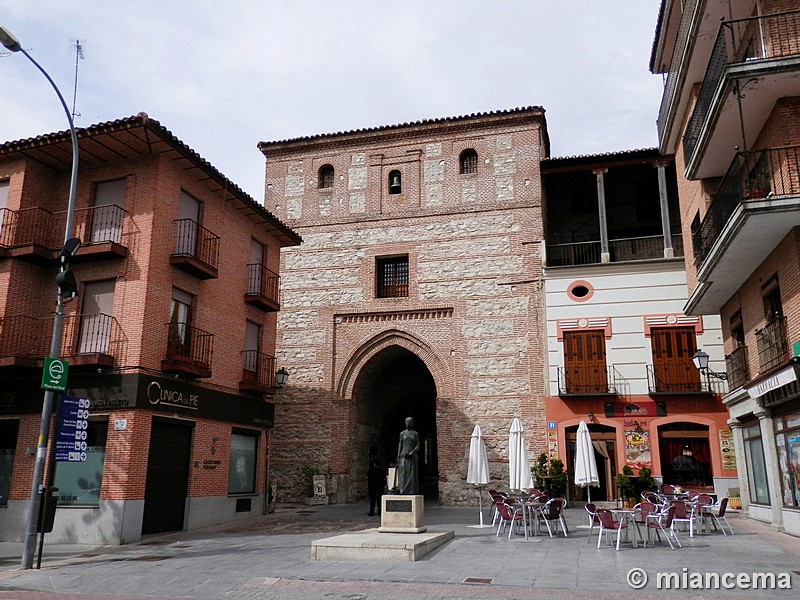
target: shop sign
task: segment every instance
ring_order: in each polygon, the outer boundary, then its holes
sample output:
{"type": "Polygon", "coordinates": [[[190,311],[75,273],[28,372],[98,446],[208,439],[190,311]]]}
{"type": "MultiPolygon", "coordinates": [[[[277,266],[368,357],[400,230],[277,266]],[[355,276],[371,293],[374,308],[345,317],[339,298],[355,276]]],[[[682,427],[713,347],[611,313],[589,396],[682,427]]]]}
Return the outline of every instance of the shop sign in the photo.
{"type": "Polygon", "coordinates": [[[756,399],[771,391],[798,380],[797,376],[793,365],[792,365],[767,378],[763,379],[755,385],[746,389],[751,399],[756,399]]]}
{"type": "Polygon", "coordinates": [[[553,430],[548,430],[548,455],[550,459],[557,458],[558,456],[558,444],[557,431],[553,430]]]}
{"type": "Polygon", "coordinates": [[[643,417],[647,417],[666,416],[666,409],[663,402],[644,401],[640,402],[630,402],[626,403],[614,402],[609,402],[605,403],[605,415],[607,418],[618,417],[626,417],[636,419],[643,417]]]}

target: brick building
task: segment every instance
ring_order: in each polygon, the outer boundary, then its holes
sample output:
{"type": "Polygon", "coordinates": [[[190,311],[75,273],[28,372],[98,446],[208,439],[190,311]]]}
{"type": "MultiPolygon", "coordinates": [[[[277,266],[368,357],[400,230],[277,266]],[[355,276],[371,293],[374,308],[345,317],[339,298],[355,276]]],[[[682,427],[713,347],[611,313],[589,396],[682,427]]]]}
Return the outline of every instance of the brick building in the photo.
{"type": "Polygon", "coordinates": [[[413,417],[423,445],[420,467],[422,493],[449,503],[475,501],[475,491],[465,483],[469,438],[475,423],[482,425],[493,479],[507,481],[507,439],[512,417],[522,418],[533,453],[544,451],[545,349],[541,275],[542,205],[539,166],[549,147],[544,110],[538,107],[524,108],[258,144],[267,161],[266,207],[303,235],[303,246],[282,251],[282,293],[277,356],[292,374],[292,382],[276,395],[276,427],[272,449],[272,465],[280,499],[299,499],[303,494],[302,466],[314,467],[328,474],[328,492],[340,503],[366,496],[366,470],[371,457],[387,466],[395,461],[398,437],[407,416],[413,417]]]}
{"type": "Polygon", "coordinates": [[[651,71],[667,75],[658,122],[660,151],[675,155],[689,289],[687,315],[720,315],[726,356],[724,368],[730,391],[724,398],[734,436],[743,510],[751,517],[800,536],[800,392],[797,369],[800,334],[800,158],[800,3],[796,0],[691,0],[682,2],[662,0],[651,58],[651,71]]]}
{"type": "MultiPolygon", "coordinates": [[[[52,541],[100,544],[133,542],[146,533],[194,528],[262,513],[266,504],[268,440],[275,410],[269,399],[275,388],[275,346],[280,248],[300,244],[300,237],[155,120],[139,115],[78,130],[80,162],[72,236],[83,241],[72,263],[80,294],[65,306],[60,356],[70,363],[66,395],[90,400],[85,462],[57,462],[54,482],[60,491],[52,541]]],[[[0,144],[0,505],[0,531],[4,540],[20,540],[24,532],[42,404],[42,358],[48,355],[52,337],[58,255],[63,243],[72,153],[68,131],[0,144]]]]}

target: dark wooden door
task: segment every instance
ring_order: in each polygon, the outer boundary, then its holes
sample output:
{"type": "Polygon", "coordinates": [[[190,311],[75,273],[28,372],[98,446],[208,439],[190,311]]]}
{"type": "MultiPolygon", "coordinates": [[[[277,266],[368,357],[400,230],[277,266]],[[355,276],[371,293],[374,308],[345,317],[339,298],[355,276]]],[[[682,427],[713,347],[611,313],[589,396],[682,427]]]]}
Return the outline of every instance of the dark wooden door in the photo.
{"type": "Polygon", "coordinates": [[[148,461],[142,528],[142,534],[147,534],[182,530],[184,526],[184,517],[188,486],[192,432],[192,427],[181,423],[153,421],[148,461]]]}

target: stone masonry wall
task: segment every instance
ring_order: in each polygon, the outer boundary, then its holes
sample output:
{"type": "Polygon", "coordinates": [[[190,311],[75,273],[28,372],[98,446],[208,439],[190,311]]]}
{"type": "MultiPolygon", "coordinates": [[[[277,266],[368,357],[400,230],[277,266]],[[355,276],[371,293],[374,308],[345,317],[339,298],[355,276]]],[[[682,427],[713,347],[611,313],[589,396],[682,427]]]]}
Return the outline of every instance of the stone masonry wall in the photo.
{"type": "Polygon", "coordinates": [[[366,457],[357,458],[365,438],[352,395],[354,382],[370,357],[395,344],[420,356],[435,380],[440,501],[448,503],[474,502],[476,490],[465,482],[470,434],[477,423],[484,432],[493,480],[499,488],[507,485],[507,438],[512,417],[522,417],[528,434],[530,456],[534,457],[545,448],[543,326],[539,242],[542,238],[539,161],[543,154],[543,123],[537,109],[526,114],[502,114],[470,118],[455,130],[441,123],[390,128],[377,141],[368,133],[336,134],[309,148],[302,140],[269,144],[261,148],[267,158],[267,207],[302,235],[303,245],[282,251],[282,295],[278,326],[278,362],[291,370],[290,383],[276,395],[276,419],[272,447],[272,475],[278,484],[280,501],[300,498],[302,465],[311,464],[329,472],[335,501],[353,501],[363,496],[366,457]],[[376,298],[376,259],[408,255],[409,286],[408,297],[376,298]],[[459,155],[467,148],[478,153],[478,173],[459,174],[459,155]],[[318,171],[329,164],[335,172],[333,188],[319,189],[318,171]],[[402,193],[388,194],[389,172],[401,171],[402,193]]]}

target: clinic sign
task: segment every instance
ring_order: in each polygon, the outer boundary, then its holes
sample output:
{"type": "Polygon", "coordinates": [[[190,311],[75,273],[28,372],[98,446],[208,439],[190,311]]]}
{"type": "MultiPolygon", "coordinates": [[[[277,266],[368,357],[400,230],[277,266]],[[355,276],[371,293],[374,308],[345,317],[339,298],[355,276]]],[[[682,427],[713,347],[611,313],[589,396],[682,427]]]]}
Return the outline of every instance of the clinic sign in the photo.
{"type": "Polygon", "coordinates": [[[41,386],[44,390],[65,392],[66,388],[66,384],[68,372],[68,363],[60,359],[45,357],[41,386]]]}
{"type": "Polygon", "coordinates": [[[61,400],[56,423],[55,458],[56,462],[86,462],[87,440],[88,419],[91,402],[88,398],[80,398],[64,396],[61,400]]]}

